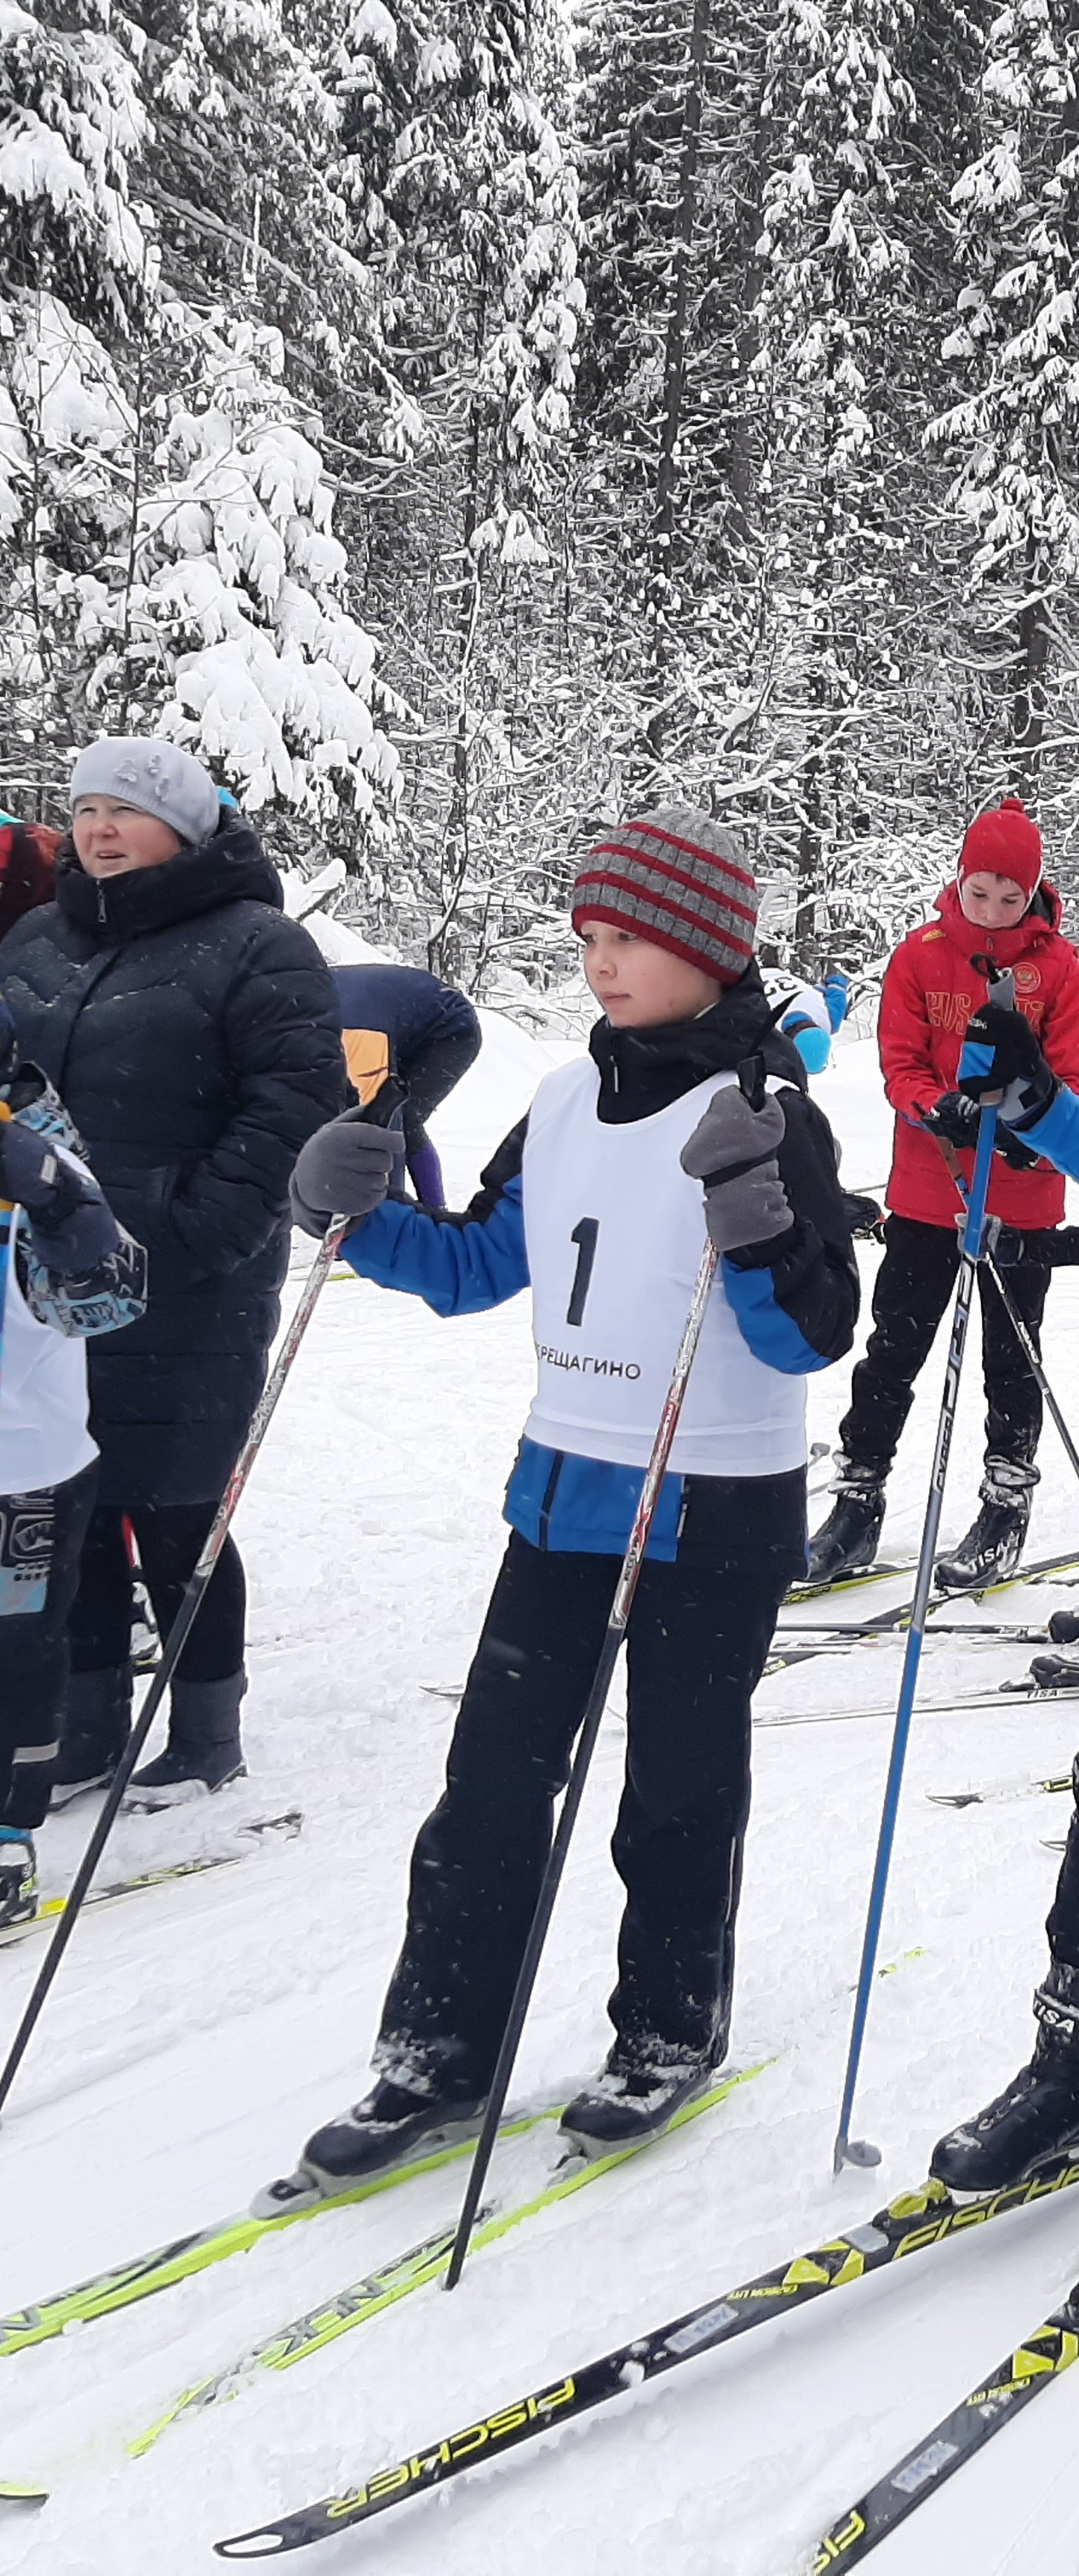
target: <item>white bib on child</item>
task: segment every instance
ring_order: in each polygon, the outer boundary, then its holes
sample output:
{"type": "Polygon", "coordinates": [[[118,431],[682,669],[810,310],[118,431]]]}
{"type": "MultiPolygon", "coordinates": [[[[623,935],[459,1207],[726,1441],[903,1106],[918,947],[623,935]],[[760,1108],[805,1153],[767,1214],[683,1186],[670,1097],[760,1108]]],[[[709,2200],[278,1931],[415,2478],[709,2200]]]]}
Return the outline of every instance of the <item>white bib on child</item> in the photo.
{"type": "Polygon", "coordinates": [[[88,1465],[98,1452],[87,1426],[88,1404],[85,1341],[40,1323],[27,1306],[18,1281],[14,1243],[19,1211],[11,1212],[11,1232],[0,1344],[0,1494],[34,1492],[67,1481],[88,1465]]]}
{"type": "MultiPolygon", "coordinates": [[[[706,1240],[702,1186],[682,1171],[678,1156],[716,1090],[736,1080],[734,1073],[713,1074],[663,1111],[626,1125],[601,1124],[597,1115],[599,1072],[590,1057],[546,1076],[531,1106],[523,1160],[523,1201],[538,1367],[537,1393],[524,1430],[541,1446],[629,1466],[647,1466],[706,1240]]],[[[671,1469],[686,1474],[761,1478],[805,1464],[805,1378],[775,1371],[749,1351],[730,1305],[718,1265],[671,1455],[671,1469]]]]}

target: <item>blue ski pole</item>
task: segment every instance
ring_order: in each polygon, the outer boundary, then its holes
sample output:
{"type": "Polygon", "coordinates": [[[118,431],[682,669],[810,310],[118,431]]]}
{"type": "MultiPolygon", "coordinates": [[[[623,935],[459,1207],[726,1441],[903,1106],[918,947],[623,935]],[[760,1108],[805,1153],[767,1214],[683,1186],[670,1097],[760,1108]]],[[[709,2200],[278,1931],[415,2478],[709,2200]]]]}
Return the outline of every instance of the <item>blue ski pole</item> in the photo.
{"type": "Polygon", "coordinates": [[[998,1110],[995,1103],[981,1107],[976,1155],[968,1202],[948,1359],[914,1595],[868,1907],[840,2115],[833,2156],[833,2172],[838,2175],[844,2165],[869,2166],[880,2163],[880,2150],[865,2140],[851,2140],[850,2123],[871,1994],[903,1774],[921,1656],[948,1461],[955,1422],[958,1389],[983,1232],[998,1110]]]}

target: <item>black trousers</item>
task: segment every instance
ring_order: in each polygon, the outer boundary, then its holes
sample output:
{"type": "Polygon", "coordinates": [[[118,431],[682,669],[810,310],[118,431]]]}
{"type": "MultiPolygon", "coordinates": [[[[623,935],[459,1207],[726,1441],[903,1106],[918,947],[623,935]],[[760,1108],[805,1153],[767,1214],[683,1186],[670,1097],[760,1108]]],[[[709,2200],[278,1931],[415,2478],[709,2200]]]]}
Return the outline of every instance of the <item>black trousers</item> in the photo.
{"type": "MultiPolygon", "coordinates": [[[[838,1430],[843,1450],[854,1463],[888,1472],[912,1403],[914,1383],[927,1357],[954,1288],[959,1262],[958,1238],[954,1230],[892,1215],[885,1227],[885,1249],[873,1296],[874,1329],[864,1357],[852,1374],[852,1403],[838,1430]]],[[[987,1404],[986,1455],[1032,1465],[1042,1427],[1042,1401],[993,1279],[981,1268],[978,1279],[982,1310],[983,1364],[987,1404]]],[[[1004,1275],[1015,1309],[1027,1325],[1040,1356],[1039,1330],[1050,1278],[1049,1264],[1025,1261],[1004,1275]]]]}
{"type": "MultiPolygon", "coordinates": [[[[96,1459],[78,1475],[40,1495],[17,1498],[20,1515],[38,1504],[46,1524],[51,1521],[51,1535],[46,1539],[47,1571],[44,1605],[38,1613],[0,1616],[0,1822],[32,1829],[46,1817],[56,1764],[62,1702],[69,1669],[67,1622],[79,1579],[80,1550],[91,1514],[99,1467],[96,1459]]],[[[12,1498],[0,1499],[0,1515],[8,1525],[12,1498]]]]}
{"type": "MultiPolygon", "coordinates": [[[[762,1480],[706,1480],[727,1535],[706,1548],[684,1541],[677,1562],[644,1564],[628,1625],[628,1765],[611,1851],[626,1892],[611,2016],[620,2035],[658,2045],[671,2058],[725,2050],[733,1971],[733,1936],[750,1793],[750,1697],[764,1663],[782,1596],[804,1567],[805,1476],[801,1472],[762,1480]]],[[[618,1565],[610,1556],[544,1553],[513,1533],[498,1577],[452,1739],[444,1795],[419,1832],[413,1855],[405,1942],[384,2006],[376,2060],[396,2080],[433,2076],[461,2095],[486,2090],[493,2070],[552,1838],[554,1802],[565,1784],[611,1606],[618,1565]]]]}
{"type": "MultiPolygon", "coordinates": [[[[93,1512],[86,1537],[78,1590],[70,1615],[69,1632],[72,1668],[79,1672],[100,1670],[128,1663],[132,1609],[132,1581],[119,1506],[102,1506],[93,1512]]],[[[141,1566],[162,1639],[166,1638],[214,1517],[215,1502],[190,1505],[132,1506],[127,1514],[135,1533],[141,1566]]],[[[197,1617],[177,1666],[177,1678],[195,1683],[215,1681],[233,1675],[243,1665],[246,1592],[242,1561],[230,1535],[225,1541],[197,1617]]]]}

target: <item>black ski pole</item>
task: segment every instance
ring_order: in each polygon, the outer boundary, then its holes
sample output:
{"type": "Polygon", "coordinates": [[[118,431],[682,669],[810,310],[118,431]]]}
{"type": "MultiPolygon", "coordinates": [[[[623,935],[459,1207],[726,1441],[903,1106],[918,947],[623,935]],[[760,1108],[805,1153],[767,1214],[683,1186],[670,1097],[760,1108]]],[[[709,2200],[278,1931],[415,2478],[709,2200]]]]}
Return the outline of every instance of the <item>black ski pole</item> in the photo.
{"type": "MultiPolygon", "coordinates": [[[[1074,1471],[1079,1479],[1079,1453],[1051,1388],[1028,1326],[1018,1312],[1002,1274],[989,1248],[982,1255],[1032,1375],[1057,1430],[1074,1471]]],[[[957,1156],[949,1141],[938,1137],[938,1143],[960,1198],[965,1206],[967,1196],[957,1156]]]]}
{"type": "Polygon", "coordinates": [[[623,1562],[555,1835],[524,1952],[492,2080],[491,2089],[471,2165],[444,2287],[453,2290],[461,2275],[571,1839],[644,1555],[654,1510],[676,1430],[716,1268],[716,1251],[710,1240],[706,1244],[623,1562]]]}
{"type": "MultiPolygon", "coordinates": [[[[355,1220],[335,1216],[311,1268],[271,1374],[253,1414],[249,1428],[165,1645],[150,1687],[81,1860],[0,2075],[0,2106],[2,2110],[55,1978],[131,1776],[195,1620],[261,1444],[341,1242],[355,1220]]],[[[403,1087],[391,1076],[383,1084],[368,1113],[370,1123],[389,1125],[404,1096],[403,1087]]]]}

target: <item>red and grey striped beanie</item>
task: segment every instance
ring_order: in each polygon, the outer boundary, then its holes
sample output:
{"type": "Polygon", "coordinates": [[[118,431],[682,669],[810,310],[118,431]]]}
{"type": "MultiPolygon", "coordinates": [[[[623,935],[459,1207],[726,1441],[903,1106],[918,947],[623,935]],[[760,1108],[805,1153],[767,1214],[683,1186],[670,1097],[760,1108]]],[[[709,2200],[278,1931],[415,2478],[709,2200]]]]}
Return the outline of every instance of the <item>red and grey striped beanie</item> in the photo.
{"type": "Polygon", "coordinates": [[[724,986],[737,981],[751,960],[758,907],[757,887],[737,837],[697,808],[677,805],[620,824],[595,844],[576,875],[570,908],[575,931],[588,919],[613,923],[673,952],[724,986]]]}

